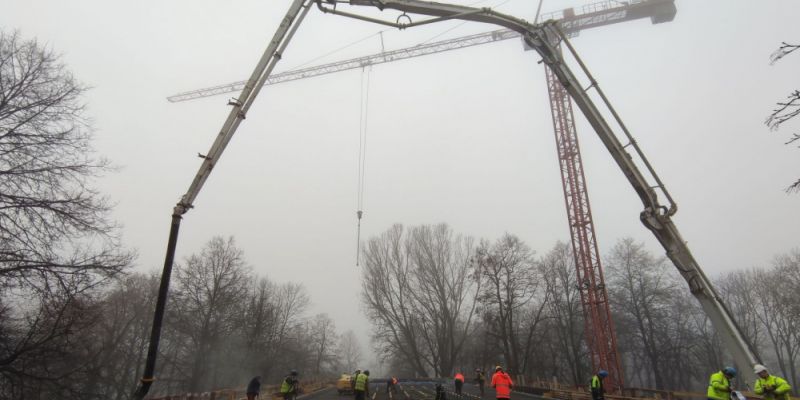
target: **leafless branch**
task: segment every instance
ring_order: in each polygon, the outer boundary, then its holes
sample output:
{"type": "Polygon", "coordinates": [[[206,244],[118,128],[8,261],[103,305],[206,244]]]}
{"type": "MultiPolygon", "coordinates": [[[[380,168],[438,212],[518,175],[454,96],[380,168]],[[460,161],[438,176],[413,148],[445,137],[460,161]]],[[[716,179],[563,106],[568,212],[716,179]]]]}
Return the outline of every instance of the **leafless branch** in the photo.
{"type": "Polygon", "coordinates": [[[773,65],[779,60],[789,54],[800,48],[800,45],[795,45],[789,44],[785,42],[782,42],[781,46],[774,52],[770,56],[770,64],[773,65]]]}
{"type": "Polygon", "coordinates": [[[792,118],[800,114],[800,90],[796,90],[787,96],[787,101],[783,102],[778,102],[776,107],[766,120],[765,123],[771,130],[775,130],[779,129],[780,125],[792,118]]]}
{"type": "Polygon", "coordinates": [[[786,188],[786,192],[789,193],[800,193],[800,179],[799,179],[796,181],[788,187],[786,188]]]}

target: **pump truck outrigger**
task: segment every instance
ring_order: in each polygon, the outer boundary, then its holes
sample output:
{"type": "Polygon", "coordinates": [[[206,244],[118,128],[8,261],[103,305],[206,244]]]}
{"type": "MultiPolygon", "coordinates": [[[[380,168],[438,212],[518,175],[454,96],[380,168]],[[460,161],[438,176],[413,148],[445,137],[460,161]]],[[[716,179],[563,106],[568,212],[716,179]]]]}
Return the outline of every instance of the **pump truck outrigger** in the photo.
{"type": "Polygon", "coordinates": [[[676,204],[623,122],[558,25],[551,20],[536,24],[486,8],[479,8],[416,0],[292,0],[290,7],[238,98],[228,103],[232,108],[219,133],[203,161],[188,190],[173,210],[170,232],[143,377],[133,398],[143,399],[154,381],[154,372],[163,317],[180,224],[183,215],[192,207],[197,195],[276,65],[302,21],[313,6],[324,12],[402,29],[448,20],[457,19],[498,25],[518,32],[527,46],[535,50],[555,75],[593,128],[643,203],[644,209],[640,214],[640,220],[653,233],[664,248],[667,255],[687,282],[692,293],[698,300],[722,339],[735,364],[741,368],[759,363],[758,357],[738,327],[733,317],[694,258],[671,219],[678,209],[676,204]],[[402,13],[394,22],[339,10],[340,5],[372,7],[381,11],[396,10],[402,13]],[[589,94],[592,89],[601,100],[600,104],[613,118],[627,143],[623,145],[617,133],[605,119],[589,94]],[[565,61],[561,51],[562,46],[566,48],[577,64],[589,86],[584,87],[565,61]],[[433,18],[414,21],[409,14],[416,14],[433,18]],[[657,191],[664,195],[668,206],[659,203],[657,191]],[[637,163],[643,165],[648,175],[643,174],[637,163]],[[632,153],[626,151],[630,146],[632,153]]]}

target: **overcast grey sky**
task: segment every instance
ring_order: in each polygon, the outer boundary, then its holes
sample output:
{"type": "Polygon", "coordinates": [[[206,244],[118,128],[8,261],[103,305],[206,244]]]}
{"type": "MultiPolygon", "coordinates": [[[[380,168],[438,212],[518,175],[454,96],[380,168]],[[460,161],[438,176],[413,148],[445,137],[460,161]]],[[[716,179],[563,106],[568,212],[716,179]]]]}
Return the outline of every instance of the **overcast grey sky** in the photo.
{"type": "MultiPolygon", "coordinates": [[[[800,195],[786,195],[782,189],[800,176],[800,149],[781,144],[800,127],[798,120],[773,134],[762,123],[774,104],[800,85],[800,53],[770,67],[767,57],[783,41],[800,42],[798,1],[676,0],[678,12],[673,22],[653,26],[646,19],[584,32],[573,42],[681,206],[674,220],[703,268],[711,275],[762,264],[800,244],[800,195]]],[[[123,169],[100,182],[101,188],[118,204],[113,215],[124,225],[125,243],[140,252],[137,270],[161,269],[172,208],[187,188],[202,161],[195,154],[206,152],[228,113],[227,95],[174,104],[164,99],[173,93],[247,78],[288,7],[289,0],[62,1],[56,0],[0,0],[0,26],[40,40],[59,52],[77,78],[93,87],[86,98],[96,127],[97,149],[123,169]]],[[[378,66],[371,75],[363,238],[382,232],[393,223],[415,224],[447,222],[458,232],[493,240],[507,231],[518,235],[542,255],[557,241],[569,239],[543,70],[534,52],[524,52],[518,39],[378,66]]],[[[214,235],[234,235],[254,269],[276,281],[302,281],[310,291],[316,312],[329,312],[340,330],[354,329],[365,339],[370,325],[358,315],[359,270],[355,267],[358,135],[361,70],[276,85],[262,92],[182,224],[177,258],[196,252],[214,235]]],[[[621,237],[632,236],[660,255],[664,252],[638,219],[641,203],[585,121],[580,121],[579,132],[599,244],[604,253],[621,237]]],[[[276,70],[287,70],[385,28],[312,11],[276,70]]],[[[449,22],[400,32],[389,30],[384,33],[387,50],[414,45],[456,27],[437,40],[496,29],[492,26],[449,22]]],[[[319,61],[321,63],[380,51],[378,35],[319,61]]],[[[508,0],[497,9],[532,21],[537,0],[508,0]]],[[[545,0],[543,12],[591,2],[545,0]]],[[[486,0],[476,5],[493,6],[504,1],[486,0]]],[[[383,16],[395,20],[396,11],[383,16]]]]}

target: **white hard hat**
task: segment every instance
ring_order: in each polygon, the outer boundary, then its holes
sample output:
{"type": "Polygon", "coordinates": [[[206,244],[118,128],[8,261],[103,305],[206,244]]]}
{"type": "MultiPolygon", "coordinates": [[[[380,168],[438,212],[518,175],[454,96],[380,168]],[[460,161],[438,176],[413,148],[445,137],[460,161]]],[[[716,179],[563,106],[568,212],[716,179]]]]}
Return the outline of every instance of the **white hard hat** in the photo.
{"type": "Polygon", "coordinates": [[[760,374],[758,373],[763,372],[767,371],[767,368],[763,365],[759,364],[755,364],[754,367],[754,373],[756,374],[760,374]]]}

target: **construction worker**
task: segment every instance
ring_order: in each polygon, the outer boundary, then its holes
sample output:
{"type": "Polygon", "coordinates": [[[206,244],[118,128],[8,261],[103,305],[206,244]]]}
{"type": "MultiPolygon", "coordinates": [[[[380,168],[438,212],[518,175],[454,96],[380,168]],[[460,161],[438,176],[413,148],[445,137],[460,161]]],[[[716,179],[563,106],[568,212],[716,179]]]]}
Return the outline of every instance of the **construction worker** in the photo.
{"type": "Polygon", "coordinates": [[[483,372],[482,372],[480,368],[475,369],[476,376],[474,380],[479,387],[481,398],[484,394],[484,390],[485,376],[483,372]]]}
{"type": "Polygon", "coordinates": [[[360,369],[356,369],[354,373],[351,376],[350,382],[351,388],[351,392],[352,390],[354,394],[355,392],[355,387],[356,379],[361,372],[361,370],[360,369]]]}
{"type": "Polygon", "coordinates": [[[755,393],[759,395],[763,396],[764,400],[790,400],[790,395],[791,387],[786,380],[774,375],[770,375],[766,367],[760,364],[756,364],[754,367],[754,373],[759,376],[755,383],[755,393]]]}
{"type": "Polygon", "coordinates": [[[291,370],[289,374],[281,383],[280,392],[284,400],[293,400],[296,396],[299,385],[298,374],[296,370],[291,370]]]}
{"type": "Polygon", "coordinates": [[[593,376],[591,382],[590,387],[591,395],[593,400],[604,400],[604,395],[605,393],[603,385],[603,380],[608,376],[608,372],[605,370],[600,370],[597,374],[593,376]]]}
{"type": "Polygon", "coordinates": [[[395,386],[399,383],[396,377],[392,376],[387,381],[387,392],[391,398],[391,395],[397,392],[397,387],[395,386]]]}
{"type": "Polygon", "coordinates": [[[435,387],[435,399],[433,400],[446,400],[446,393],[444,388],[441,383],[437,383],[435,387]]]}
{"type": "Polygon", "coordinates": [[[261,376],[256,376],[248,383],[246,391],[247,400],[255,400],[255,398],[259,396],[261,383],[261,376]]]}
{"type": "Polygon", "coordinates": [[[354,390],[356,400],[364,400],[368,398],[369,394],[369,370],[364,370],[363,373],[358,374],[356,378],[354,390]]]}
{"type": "Polygon", "coordinates": [[[504,372],[501,366],[496,366],[494,375],[492,376],[491,385],[496,391],[496,399],[510,399],[510,394],[513,387],[513,383],[511,378],[508,374],[504,372]]]}
{"type": "Polygon", "coordinates": [[[462,393],[462,389],[464,381],[464,375],[459,372],[457,372],[454,377],[454,381],[455,391],[456,394],[461,395],[462,393]]]}
{"type": "Polygon", "coordinates": [[[709,385],[707,391],[707,399],[712,400],[729,400],[732,387],[730,381],[736,377],[737,372],[735,368],[731,367],[724,367],[722,370],[712,374],[709,380],[709,385]]]}

